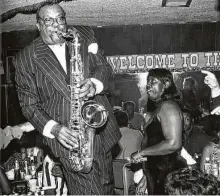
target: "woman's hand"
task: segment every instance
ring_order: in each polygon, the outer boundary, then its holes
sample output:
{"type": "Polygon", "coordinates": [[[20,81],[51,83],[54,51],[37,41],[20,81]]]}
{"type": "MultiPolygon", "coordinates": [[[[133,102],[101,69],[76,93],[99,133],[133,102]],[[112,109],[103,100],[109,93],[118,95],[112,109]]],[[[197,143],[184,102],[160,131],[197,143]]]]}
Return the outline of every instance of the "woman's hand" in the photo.
{"type": "Polygon", "coordinates": [[[132,153],[130,158],[128,160],[129,162],[136,163],[147,161],[147,157],[143,157],[140,153],[139,151],[132,153]]]}

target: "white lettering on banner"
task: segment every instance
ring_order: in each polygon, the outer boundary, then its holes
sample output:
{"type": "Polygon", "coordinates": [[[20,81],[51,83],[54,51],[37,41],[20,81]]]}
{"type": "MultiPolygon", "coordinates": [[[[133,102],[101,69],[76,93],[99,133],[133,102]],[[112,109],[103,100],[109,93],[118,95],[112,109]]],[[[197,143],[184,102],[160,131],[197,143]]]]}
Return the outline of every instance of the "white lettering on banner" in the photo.
{"type": "Polygon", "coordinates": [[[207,67],[211,66],[210,56],[211,57],[212,56],[212,52],[208,53],[205,53],[204,55],[207,59],[206,67],[207,65],[207,67]]]}
{"type": "Polygon", "coordinates": [[[166,68],[166,61],[165,63],[166,59],[166,55],[162,55],[158,56],[160,55],[155,55],[155,68],[166,68]]]}
{"type": "Polygon", "coordinates": [[[136,61],[138,70],[139,69],[144,69],[145,64],[144,59],[144,55],[140,56],[137,56],[137,60],[136,61]]]}
{"type": "Polygon", "coordinates": [[[153,56],[148,56],[147,54],[146,59],[146,65],[147,69],[149,69],[153,68],[153,56]]]}
{"type": "Polygon", "coordinates": [[[198,54],[194,53],[195,54],[191,54],[191,56],[189,57],[191,57],[190,61],[190,65],[193,67],[197,67],[199,59],[198,61],[198,54]]]}
{"type": "Polygon", "coordinates": [[[198,70],[202,69],[213,70],[220,70],[220,51],[215,51],[213,52],[206,52],[186,53],[164,54],[149,54],[143,55],[145,54],[139,55],[107,56],[107,60],[113,69],[115,73],[124,73],[143,72],[153,68],[165,68],[169,69],[173,71],[192,70],[198,70]]]}
{"type": "Polygon", "coordinates": [[[121,61],[121,65],[120,69],[124,70],[128,69],[128,63],[127,65],[128,60],[127,62],[127,57],[126,56],[122,56],[120,59],[121,61]]]}
{"type": "Polygon", "coordinates": [[[173,54],[169,55],[168,56],[168,67],[171,68],[175,68],[175,65],[173,61],[175,59],[175,55],[173,54]]]}
{"type": "Polygon", "coordinates": [[[183,59],[183,65],[182,66],[183,68],[188,67],[189,62],[188,58],[189,60],[188,56],[189,58],[189,54],[182,54],[181,56],[183,59]]]}
{"type": "Polygon", "coordinates": [[[220,53],[216,52],[214,52],[214,64],[212,65],[216,66],[220,65],[220,64],[219,57],[220,53]],[[219,63],[219,64],[217,63],[218,61],[219,63]]]}

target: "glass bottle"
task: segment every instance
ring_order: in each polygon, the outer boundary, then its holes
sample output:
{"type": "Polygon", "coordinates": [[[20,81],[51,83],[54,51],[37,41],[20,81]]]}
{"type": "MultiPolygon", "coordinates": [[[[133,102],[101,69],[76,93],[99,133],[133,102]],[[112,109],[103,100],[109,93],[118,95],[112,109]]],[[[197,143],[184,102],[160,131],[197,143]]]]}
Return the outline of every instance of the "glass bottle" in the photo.
{"type": "Polygon", "coordinates": [[[212,162],[212,167],[211,165],[212,173],[213,175],[218,178],[218,166],[217,162],[212,162]]]}
{"type": "Polygon", "coordinates": [[[32,160],[31,165],[30,169],[31,167],[30,172],[31,174],[33,179],[37,178],[36,177],[36,167],[33,161],[32,160]]]}
{"type": "Polygon", "coordinates": [[[21,175],[20,166],[18,160],[15,161],[14,174],[14,180],[17,181],[21,180],[21,175]]]}
{"type": "Polygon", "coordinates": [[[204,165],[204,173],[209,174],[211,173],[211,162],[209,157],[206,157],[204,165]]]}

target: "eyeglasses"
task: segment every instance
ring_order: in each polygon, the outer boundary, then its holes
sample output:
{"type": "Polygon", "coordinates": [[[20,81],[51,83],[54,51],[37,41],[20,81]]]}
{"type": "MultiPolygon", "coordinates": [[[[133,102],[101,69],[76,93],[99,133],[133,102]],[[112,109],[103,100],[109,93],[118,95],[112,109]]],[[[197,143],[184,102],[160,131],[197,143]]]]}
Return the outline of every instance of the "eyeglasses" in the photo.
{"type": "Polygon", "coordinates": [[[65,16],[60,16],[62,17],[54,18],[46,18],[44,19],[40,17],[37,17],[43,21],[45,26],[52,26],[55,22],[55,20],[57,24],[58,23],[60,25],[62,25],[66,23],[66,19],[65,16]]]}

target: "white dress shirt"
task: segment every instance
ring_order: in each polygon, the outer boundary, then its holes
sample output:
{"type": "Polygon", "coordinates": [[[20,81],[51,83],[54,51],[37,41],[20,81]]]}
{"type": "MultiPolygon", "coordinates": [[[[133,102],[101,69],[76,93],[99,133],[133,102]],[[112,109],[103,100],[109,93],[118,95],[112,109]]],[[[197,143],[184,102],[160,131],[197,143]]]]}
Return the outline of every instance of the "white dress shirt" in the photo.
{"type": "Polygon", "coordinates": [[[61,44],[60,46],[60,44],[52,45],[48,45],[54,53],[57,58],[62,66],[65,72],[66,73],[67,73],[66,60],[66,56],[65,43],[61,44]]]}

